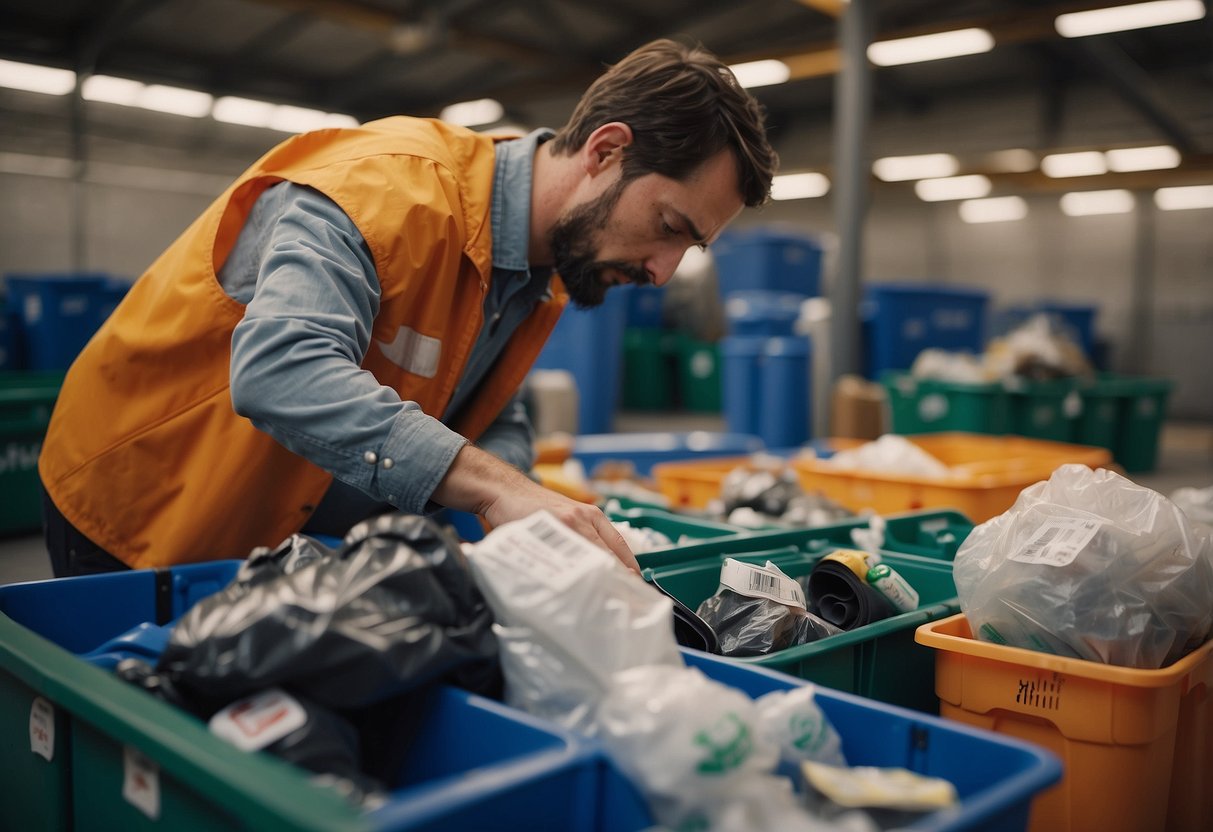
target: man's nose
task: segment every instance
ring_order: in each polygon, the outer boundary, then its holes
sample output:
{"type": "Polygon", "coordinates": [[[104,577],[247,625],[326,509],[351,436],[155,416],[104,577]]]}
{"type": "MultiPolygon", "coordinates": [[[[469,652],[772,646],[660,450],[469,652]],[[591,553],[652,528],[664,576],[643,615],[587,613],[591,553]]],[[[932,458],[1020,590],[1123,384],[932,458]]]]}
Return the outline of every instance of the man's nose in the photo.
{"type": "Polygon", "coordinates": [[[680,246],[665,248],[660,252],[649,258],[645,263],[645,268],[652,277],[655,286],[664,286],[670,280],[681,261],[686,249],[680,246]]]}

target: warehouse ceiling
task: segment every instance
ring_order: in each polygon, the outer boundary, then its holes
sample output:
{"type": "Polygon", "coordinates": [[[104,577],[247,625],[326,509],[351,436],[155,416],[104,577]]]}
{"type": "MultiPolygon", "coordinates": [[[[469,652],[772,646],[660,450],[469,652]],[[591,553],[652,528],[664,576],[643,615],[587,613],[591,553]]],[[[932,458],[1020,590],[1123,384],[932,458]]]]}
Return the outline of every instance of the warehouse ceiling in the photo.
{"type": "MultiPolygon", "coordinates": [[[[449,103],[491,97],[505,105],[504,121],[523,126],[560,124],[581,90],[607,65],[651,38],[669,36],[701,42],[731,63],[772,57],[785,60],[792,73],[789,83],[753,89],[768,111],[775,142],[801,120],[827,120],[833,104],[841,0],[355,0],[0,0],[0,58],[29,62],[349,114],[363,120],[399,112],[433,116],[449,103]]],[[[1060,38],[1052,25],[1057,13],[1119,4],[1044,0],[893,0],[875,5],[876,40],[977,26],[991,31],[999,45],[989,53],[961,58],[877,69],[872,76],[875,112],[924,112],[953,96],[995,95],[1028,89],[1039,94],[1044,121],[1064,119],[1068,89],[1076,82],[1096,81],[1114,91],[1161,140],[1207,161],[1213,118],[1195,126],[1172,114],[1150,80],[1166,73],[1190,73],[1213,94],[1213,21],[1208,14],[1202,20],[1081,39],[1060,38]]]]}

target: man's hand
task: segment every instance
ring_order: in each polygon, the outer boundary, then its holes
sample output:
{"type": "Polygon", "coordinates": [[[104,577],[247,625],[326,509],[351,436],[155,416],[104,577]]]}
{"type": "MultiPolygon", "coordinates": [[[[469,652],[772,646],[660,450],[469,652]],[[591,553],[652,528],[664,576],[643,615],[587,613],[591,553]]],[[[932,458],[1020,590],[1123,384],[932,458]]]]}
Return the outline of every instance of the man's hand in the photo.
{"type": "Polygon", "coordinates": [[[469,444],[462,448],[432,496],[433,501],[455,509],[475,512],[481,515],[494,527],[527,516],[544,508],[577,533],[616,556],[630,570],[639,573],[639,566],[629,546],[602,511],[595,506],[576,501],[543,487],[492,455],[469,444]]]}

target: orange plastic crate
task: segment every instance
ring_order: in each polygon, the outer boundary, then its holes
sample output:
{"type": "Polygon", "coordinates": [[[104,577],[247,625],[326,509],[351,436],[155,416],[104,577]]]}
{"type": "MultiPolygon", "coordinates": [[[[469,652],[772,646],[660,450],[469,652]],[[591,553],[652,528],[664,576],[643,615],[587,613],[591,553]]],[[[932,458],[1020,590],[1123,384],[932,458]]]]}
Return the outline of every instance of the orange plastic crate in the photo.
{"type": "Polygon", "coordinates": [[[1033,742],[1057,754],[1064,764],[1063,781],[1034,800],[1029,826],[1033,832],[1064,832],[1068,830],[1200,832],[1213,827],[1213,640],[1169,667],[1141,671],[973,640],[967,619],[961,614],[922,625],[916,632],[916,641],[936,649],[936,688],[942,716],[1033,742]]]}
{"type": "MultiPolygon", "coordinates": [[[[1024,487],[1049,477],[1057,466],[1071,462],[1100,468],[1113,462],[1107,449],[1013,436],[997,436],[963,433],[936,433],[905,437],[953,469],[951,477],[937,479],[864,471],[846,471],[833,468],[827,461],[808,457],[795,458],[790,462],[806,490],[820,492],[852,511],[871,509],[882,515],[928,508],[954,508],[979,523],[1007,510],[1024,487]]],[[[748,457],[737,457],[707,461],[666,463],[655,466],[651,472],[658,488],[676,507],[702,508],[719,495],[721,483],[730,470],[751,464],[748,457]]],[[[828,443],[838,451],[860,446],[864,440],[832,438],[828,443]]]]}
{"type": "MultiPolygon", "coordinates": [[[[1014,436],[996,436],[953,432],[907,436],[909,440],[952,469],[949,477],[939,479],[864,471],[844,471],[833,468],[826,460],[803,457],[792,462],[805,489],[819,491],[851,510],[871,509],[882,514],[929,508],[956,508],[978,524],[1007,510],[1026,486],[1049,477],[1058,466],[1071,462],[1098,468],[1113,463],[1111,454],[1107,449],[1014,436]]],[[[862,440],[832,440],[837,451],[862,444],[862,440]]]]}

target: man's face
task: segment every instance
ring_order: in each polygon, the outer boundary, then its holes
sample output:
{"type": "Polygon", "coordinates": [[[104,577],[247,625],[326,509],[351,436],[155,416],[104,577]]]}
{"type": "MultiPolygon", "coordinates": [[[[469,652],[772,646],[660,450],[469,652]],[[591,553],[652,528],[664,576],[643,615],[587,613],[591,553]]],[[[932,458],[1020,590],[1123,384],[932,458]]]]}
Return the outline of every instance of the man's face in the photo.
{"type": "Polygon", "coordinates": [[[625,283],[663,285],[671,278],[687,247],[708,244],[742,210],[743,202],[738,189],[735,165],[727,149],[706,162],[682,183],[656,174],[647,174],[625,184],[616,171],[614,179],[595,196],[569,209],[548,234],[555,269],[561,277],[573,303],[583,309],[601,304],[609,287],[625,283]]]}

